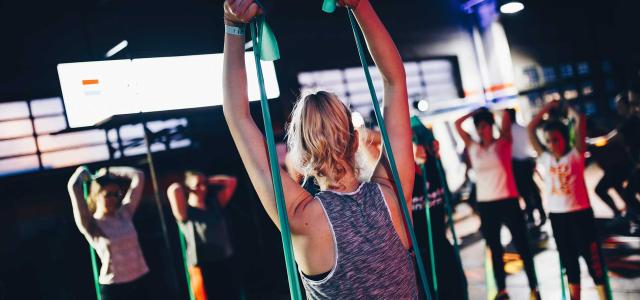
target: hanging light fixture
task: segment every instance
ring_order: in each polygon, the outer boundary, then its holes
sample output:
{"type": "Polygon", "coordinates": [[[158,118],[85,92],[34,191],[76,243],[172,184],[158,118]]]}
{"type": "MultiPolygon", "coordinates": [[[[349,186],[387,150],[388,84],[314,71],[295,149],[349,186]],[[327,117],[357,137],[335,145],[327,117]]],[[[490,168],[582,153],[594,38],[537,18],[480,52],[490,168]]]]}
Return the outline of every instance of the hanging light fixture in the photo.
{"type": "Polygon", "coordinates": [[[516,1],[512,1],[508,0],[506,1],[500,1],[500,6],[499,8],[501,13],[508,14],[513,14],[521,11],[524,9],[524,5],[522,2],[516,1]]]}

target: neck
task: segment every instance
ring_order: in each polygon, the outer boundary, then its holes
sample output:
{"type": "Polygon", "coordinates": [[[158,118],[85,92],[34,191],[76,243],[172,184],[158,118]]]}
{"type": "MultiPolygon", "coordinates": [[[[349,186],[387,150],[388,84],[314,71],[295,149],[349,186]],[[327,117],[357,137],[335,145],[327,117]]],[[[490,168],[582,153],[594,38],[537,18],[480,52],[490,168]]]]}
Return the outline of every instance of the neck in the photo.
{"type": "Polygon", "coordinates": [[[554,152],[553,153],[554,158],[557,160],[561,158],[569,152],[571,151],[571,148],[567,149],[564,153],[561,154],[558,154],[554,152]]]}
{"type": "Polygon", "coordinates": [[[493,144],[494,140],[492,137],[491,139],[483,140],[481,141],[481,145],[484,147],[488,146],[492,144],[493,144]]]}
{"type": "Polygon", "coordinates": [[[102,207],[97,207],[95,212],[93,216],[94,216],[94,218],[98,219],[109,216],[113,215],[113,212],[106,209],[102,207]]]}
{"type": "Polygon", "coordinates": [[[356,190],[360,184],[360,183],[354,174],[350,172],[350,173],[346,174],[338,181],[334,182],[330,182],[327,180],[322,180],[318,182],[321,190],[331,190],[339,192],[351,192],[356,190]]]}
{"type": "Polygon", "coordinates": [[[193,207],[202,209],[206,209],[206,204],[205,200],[206,194],[204,193],[191,192],[188,197],[188,205],[193,207]]]}

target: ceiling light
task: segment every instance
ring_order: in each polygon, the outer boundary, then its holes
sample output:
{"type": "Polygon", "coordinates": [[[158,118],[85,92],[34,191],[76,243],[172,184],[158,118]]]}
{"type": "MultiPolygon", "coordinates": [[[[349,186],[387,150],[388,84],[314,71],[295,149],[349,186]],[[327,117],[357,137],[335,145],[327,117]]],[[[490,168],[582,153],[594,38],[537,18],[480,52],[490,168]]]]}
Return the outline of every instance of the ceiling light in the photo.
{"type": "Polygon", "coordinates": [[[513,14],[523,10],[524,8],[524,4],[520,2],[516,1],[510,1],[512,2],[507,2],[501,5],[500,8],[500,12],[506,14],[513,14]]]}
{"type": "Polygon", "coordinates": [[[417,109],[422,112],[427,112],[425,111],[429,110],[429,102],[423,99],[417,102],[417,109]]]}
{"type": "Polygon", "coordinates": [[[128,46],[128,41],[126,40],[124,40],[122,41],[107,52],[105,56],[107,58],[109,58],[113,56],[128,46]]]}

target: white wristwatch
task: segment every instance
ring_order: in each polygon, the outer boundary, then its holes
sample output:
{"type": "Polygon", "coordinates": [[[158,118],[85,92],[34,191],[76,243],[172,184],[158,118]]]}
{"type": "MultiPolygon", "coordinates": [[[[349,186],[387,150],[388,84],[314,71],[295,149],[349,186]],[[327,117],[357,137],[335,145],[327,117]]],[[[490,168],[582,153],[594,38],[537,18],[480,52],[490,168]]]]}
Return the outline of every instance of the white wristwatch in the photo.
{"type": "Polygon", "coordinates": [[[225,24],[225,33],[232,35],[240,36],[244,36],[245,34],[245,29],[242,27],[240,27],[228,25],[225,24]]]}

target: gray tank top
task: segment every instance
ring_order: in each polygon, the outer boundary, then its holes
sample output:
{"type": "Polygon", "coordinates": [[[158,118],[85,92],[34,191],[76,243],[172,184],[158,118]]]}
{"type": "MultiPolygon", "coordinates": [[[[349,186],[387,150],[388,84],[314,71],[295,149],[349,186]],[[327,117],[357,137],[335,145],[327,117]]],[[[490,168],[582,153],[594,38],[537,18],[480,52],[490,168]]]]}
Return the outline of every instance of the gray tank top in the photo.
{"type": "Polygon", "coordinates": [[[393,226],[389,210],[385,202],[382,191],[377,183],[362,183],[356,191],[351,193],[343,193],[324,191],[316,195],[327,213],[330,225],[333,230],[337,261],[335,266],[326,277],[318,281],[312,280],[301,274],[308,299],[418,299],[418,293],[413,260],[409,253],[403,246],[393,226]]]}
{"type": "Polygon", "coordinates": [[[186,242],[186,247],[187,265],[193,266],[203,262],[215,262],[229,257],[233,254],[233,250],[224,214],[215,197],[207,197],[207,210],[200,209],[191,206],[187,206],[187,219],[183,222],[178,222],[180,229],[184,235],[186,242]]]}

